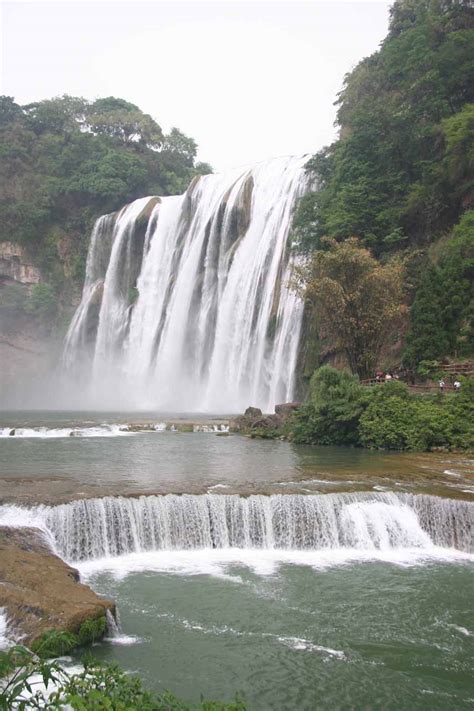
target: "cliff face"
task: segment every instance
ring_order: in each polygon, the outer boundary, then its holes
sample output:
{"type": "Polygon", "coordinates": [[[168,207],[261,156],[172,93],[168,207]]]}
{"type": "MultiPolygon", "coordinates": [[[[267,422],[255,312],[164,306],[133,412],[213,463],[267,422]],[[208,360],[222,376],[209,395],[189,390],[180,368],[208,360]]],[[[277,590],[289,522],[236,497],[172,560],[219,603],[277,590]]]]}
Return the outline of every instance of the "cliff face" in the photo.
{"type": "Polygon", "coordinates": [[[29,383],[39,382],[50,367],[53,355],[50,326],[33,311],[28,310],[35,288],[45,283],[42,273],[21,245],[8,241],[2,241],[0,247],[0,389],[2,403],[22,404],[13,399],[20,390],[28,391],[29,383]]]}
{"type": "Polygon", "coordinates": [[[42,280],[41,271],[35,266],[27,255],[25,250],[21,245],[8,241],[0,242],[0,283],[5,283],[9,281],[13,281],[27,286],[40,283],[42,280]]]}

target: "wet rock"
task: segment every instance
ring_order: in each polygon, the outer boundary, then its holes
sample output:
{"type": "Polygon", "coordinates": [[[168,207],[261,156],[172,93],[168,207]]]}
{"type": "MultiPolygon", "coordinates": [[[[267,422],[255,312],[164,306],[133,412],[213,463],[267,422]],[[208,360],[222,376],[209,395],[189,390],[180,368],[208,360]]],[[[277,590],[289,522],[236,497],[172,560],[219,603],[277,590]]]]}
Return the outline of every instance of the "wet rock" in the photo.
{"type": "Polygon", "coordinates": [[[45,632],[51,630],[66,631],[77,634],[84,622],[105,617],[107,610],[115,612],[115,605],[112,601],[100,597],[87,586],[79,582],[79,573],[52,552],[44,535],[39,529],[0,527],[0,606],[6,609],[10,636],[29,646],[42,637],[45,632]]]}
{"type": "Polygon", "coordinates": [[[263,413],[262,413],[261,409],[253,407],[248,407],[245,411],[244,416],[251,417],[261,417],[263,413]]]}

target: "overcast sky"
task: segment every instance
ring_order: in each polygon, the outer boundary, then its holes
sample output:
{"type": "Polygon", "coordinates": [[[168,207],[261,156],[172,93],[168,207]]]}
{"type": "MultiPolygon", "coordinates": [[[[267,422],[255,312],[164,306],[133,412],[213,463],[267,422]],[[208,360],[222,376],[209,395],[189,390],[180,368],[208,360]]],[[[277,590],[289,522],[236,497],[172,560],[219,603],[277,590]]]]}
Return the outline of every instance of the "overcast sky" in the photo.
{"type": "Polygon", "coordinates": [[[22,104],[67,93],[92,99],[112,95],[129,100],[154,117],[165,131],[175,125],[199,143],[199,159],[210,162],[217,171],[274,156],[312,152],[334,140],[335,100],[345,74],[363,57],[374,52],[387,32],[389,2],[320,2],[316,0],[281,2],[199,2],[159,2],[99,2],[64,0],[57,2],[4,1],[1,8],[2,53],[0,93],[13,96],[22,104]]]}

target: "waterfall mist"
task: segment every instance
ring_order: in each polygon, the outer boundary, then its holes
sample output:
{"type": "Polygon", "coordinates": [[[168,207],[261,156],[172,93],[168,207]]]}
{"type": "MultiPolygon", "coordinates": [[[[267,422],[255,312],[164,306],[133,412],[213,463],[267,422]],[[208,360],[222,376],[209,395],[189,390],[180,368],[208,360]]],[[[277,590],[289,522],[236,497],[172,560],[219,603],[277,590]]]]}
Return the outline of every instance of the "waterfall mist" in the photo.
{"type": "Polygon", "coordinates": [[[115,214],[101,217],[95,225],[91,239],[82,299],[66,335],[63,357],[66,392],[85,406],[176,411],[241,412],[249,403],[271,411],[276,403],[293,398],[303,304],[288,287],[292,263],[289,240],[292,216],[296,201],[308,188],[308,179],[304,169],[307,157],[273,159],[251,168],[223,175],[209,175],[194,180],[183,196],[139,199],[115,214]]]}

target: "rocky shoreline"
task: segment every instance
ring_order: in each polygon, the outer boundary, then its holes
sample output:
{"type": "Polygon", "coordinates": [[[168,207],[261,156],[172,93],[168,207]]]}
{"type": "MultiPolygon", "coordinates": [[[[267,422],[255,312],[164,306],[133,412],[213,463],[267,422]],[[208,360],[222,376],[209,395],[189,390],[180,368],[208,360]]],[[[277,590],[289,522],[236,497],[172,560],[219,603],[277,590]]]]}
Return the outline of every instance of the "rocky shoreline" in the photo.
{"type": "Polygon", "coordinates": [[[66,563],[52,551],[43,533],[38,529],[0,526],[0,608],[4,608],[7,616],[9,637],[32,648],[50,631],[67,632],[78,641],[89,641],[84,631],[89,629],[89,635],[101,636],[106,628],[106,611],[115,614],[115,602],[98,596],[91,588],[81,582],[78,571],[66,563]]]}

